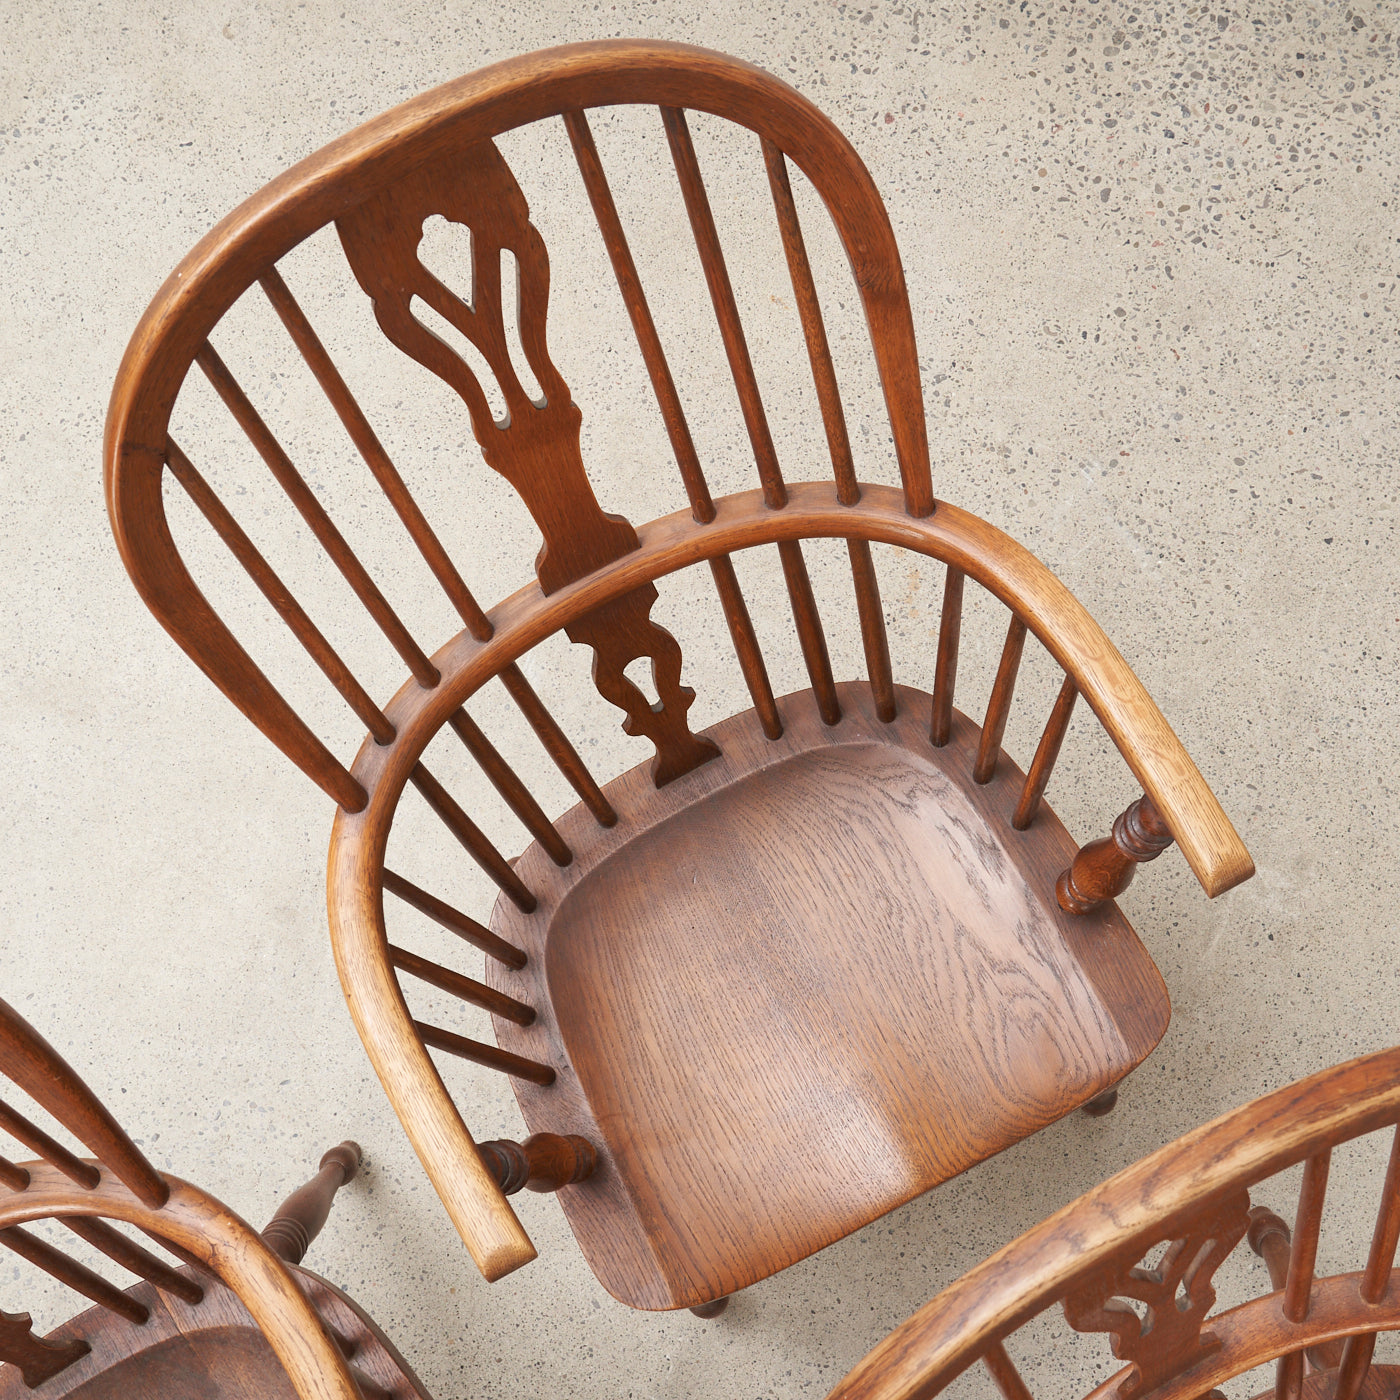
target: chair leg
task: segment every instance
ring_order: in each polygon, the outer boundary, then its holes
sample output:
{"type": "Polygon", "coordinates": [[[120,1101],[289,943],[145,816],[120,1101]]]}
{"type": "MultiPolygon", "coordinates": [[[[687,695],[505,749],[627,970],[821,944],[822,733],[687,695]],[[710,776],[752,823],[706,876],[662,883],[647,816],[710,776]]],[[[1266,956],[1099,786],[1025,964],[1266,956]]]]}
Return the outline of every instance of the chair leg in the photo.
{"type": "Polygon", "coordinates": [[[726,1295],[709,1303],[689,1308],[690,1312],[699,1318],[708,1320],[719,1317],[727,1308],[731,1300],[732,1295],[726,1295]]]}
{"type": "Polygon", "coordinates": [[[262,1233],[262,1239],[284,1260],[293,1264],[300,1263],[310,1245],[325,1224],[336,1192],[355,1177],[361,1161],[361,1149],[355,1142],[347,1141],[330,1150],[322,1157],[317,1175],[286,1199],[262,1233]]]}
{"type": "Polygon", "coordinates": [[[1118,1100],[1118,1089],[1114,1087],[1104,1091],[1090,1100],[1082,1106],[1082,1111],[1094,1118],[1105,1116],[1115,1108],[1118,1100]]]}

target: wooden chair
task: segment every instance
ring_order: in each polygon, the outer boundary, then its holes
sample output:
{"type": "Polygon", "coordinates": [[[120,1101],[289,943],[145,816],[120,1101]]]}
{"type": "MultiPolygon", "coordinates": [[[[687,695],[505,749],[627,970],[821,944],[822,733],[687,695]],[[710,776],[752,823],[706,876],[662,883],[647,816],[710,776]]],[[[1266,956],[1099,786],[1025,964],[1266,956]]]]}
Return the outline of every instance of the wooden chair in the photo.
{"type": "MultiPolygon", "coordinates": [[[[1098,1186],[965,1275],[888,1336],[833,1391],[828,1400],[918,1400],[936,1395],[980,1359],[1005,1400],[1030,1400],[1031,1391],[1013,1362],[1018,1330],[1060,1303],[1066,1325],[1077,1332],[1108,1334],[1114,1358],[1127,1363],[1091,1391],[1105,1400],[1182,1400],[1215,1395],[1227,1380],[1277,1358],[1275,1400],[1393,1400],[1400,1391],[1400,1365],[1371,1365],[1378,1333],[1400,1330],[1400,1271],[1394,1268],[1400,1219],[1400,1055],[1399,1047],[1354,1060],[1264,1097],[1197,1129],[1098,1186]],[[1392,1132],[1389,1155],[1365,1266],[1357,1272],[1315,1277],[1325,1200],[1334,1148],[1383,1129],[1392,1132]],[[1245,1239],[1267,1265],[1268,1285],[1240,1304],[1215,1315],[1213,1277],[1245,1239]],[[1303,1164],[1294,1229],[1265,1204],[1251,1205],[1256,1188],[1277,1203],[1288,1188],[1279,1175],[1303,1164]]],[[[1041,1331],[1037,1346],[1055,1345],[1055,1336],[1041,1331]]]]}
{"type": "Polygon", "coordinates": [[[934,496],[910,306],[887,213],[862,162],[836,128],[791,88],[744,63],[686,46],[621,40],[555,49],[484,69],[396,108],[299,164],[243,204],[195,247],[147,309],[121,365],[107,426],[105,487],[124,564],[153,613],[228,697],[337,803],[327,878],[332,940],[347,1001],[371,1060],[446,1208],[482,1273],[495,1280],[536,1256],[502,1189],[553,1189],[604,1287],[634,1307],[708,1309],[1075,1109],[1111,1107],[1115,1086],[1161,1039],[1170,1011],[1162,979],[1112,898],[1174,840],[1212,898],[1253,873],[1248,852],[1171,729],[1106,635],[1047,568],[993,526],[934,496]],[[535,577],[488,612],[479,606],[278,267],[279,260],[330,223],[385,336],[459,395],[487,463],[519,493],[544,539],[535,577]],[[556,117],[560,151],[571,147],[649,376],[689,507],[640,527],[600,509],[580,457],[580,412],[544,344],[550,267],[523,193],[493,138],[556,117]],[[757,472],[759,488],[714,499],[585,112],[616,103],[658,107],[757,472]],[[463,625],[432,652],[412,635],[210,339],[245,295],[271,306],[463,625]],[[783,476],[685,110],[746,127],[766,172],[832,465],[832,479],[791,484],[783,476]],[[410,675],[386,705],[372,699],[171,433],[171,413],[192,366],[209,382],[410,675]],[[166,522],[166,475],[186,493],[370,733],[348,770],[246,652],[194,583],[166,522]],[[789,169],[803,171],[832,218],[865,314],[902,488],[860,483],[789,169]],[[655,748],[651,762],[600,786],[519,665],[558,632],[593,652],[593,684],[655,748]],[[701,734],[690,730],[681,645],[650,618],[657,579],[707,569],[753,706],[701,734]],[[1142,789],[1105,838],[1079,850],[1042,796],[1081,695],[1142,789]],[[493,915],[473,917],[384,865],[391,826],[410,785],[501,890],[493,915]],[[931,694],[895,682],[871,544],[947,566],[931,694]],[[776,546],[810,688],[776,699],[731,555],[776,546]],[[498,679],[580,800],[553,820],[463,705],[498,679]],[[510,1075],[532,1141],[478,1151],[429,1054],[430,1048],[510,1075]],[[428,742],[450,728],[534,839],[518,860],[508,860],[422,761],[428,742]],[[845,540],[868,678],[837,682],[803,549],[816,539],[845,540]],[[964,590],[969,578],[1010,610],[1005,645],[982,725],[953,708],[964,590]],[[1063,685],[1026,774],[1000,749],[1028,632],[1064,671],[1063,685]],[[486,953],[483,981],[406,948],[386,930],[386,892],[486,953]],[[437,216],[471,229],[473,286],[454,292],[418,261],[425,221],[437,216]],[[497,1045],[415,1016],[401,987],[405,974],[492,1014],[497,1045]],[[512,359],[500,277],[506,253],[518,267],[519,345],[541,392],[531,399],[512,359]],[[628,678],[637,659],[651,666],[654,701],[628,678]]]}
{"type": "Polygon", "coordinates": [[[324,1155],[318,1175],[285,1201],[261,1236],[225,1206],[194,1186],[156,1170],[65,1060],[9,1005],[0,1000],[0,1072],[85,1146],[92,1157],[79,1157],[22,1113],[0,1102],[0,1129],[42,1160],[19,1163],[0,1157],[0,1245],[97,1305],[44,1336],[35,1335],[29,1314],[0,1314],[0,1400],[297,1400],[429,1400],[405,1363],[365,1314],[341,1290],[295,1266],[324,1223],[336,1190],[356,1174],[361,1149],[348,1141],[324,1155]],[[25,1226],[50,1221],[144,1282],[124,1289],[25,1226]],[[164,1261],[111,1222],[134,1226],[186,1265],[164,1261]]]}

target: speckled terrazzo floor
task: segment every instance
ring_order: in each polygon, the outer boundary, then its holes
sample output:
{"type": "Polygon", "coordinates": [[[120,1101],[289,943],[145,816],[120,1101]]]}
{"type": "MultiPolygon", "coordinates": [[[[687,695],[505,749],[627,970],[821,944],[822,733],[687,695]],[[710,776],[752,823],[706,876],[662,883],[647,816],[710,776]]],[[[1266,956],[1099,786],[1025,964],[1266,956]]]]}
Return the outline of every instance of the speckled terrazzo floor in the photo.
{"type": "MultiPolygon", "coordinates": [[[[1203,1119],[1302,1074],[1400,1038],[1395,906],[1397,598],[1397,6],[1266,3],[1238,9],[1108,3],[903,6],[620,3],[609,6],[53,4],[10,5],[0,86],[0,430],[5,784],[0,988],[87,1071],[157,1160],[261,1218],[331,1142],[353,1133],[370,1158],[309,1260],[374,1313],[437,1396],[817,1397],[893,1324],[961,1271],[1108,1173],[1203,1119]],[[1075,1117],[740,1298],[721,1322],[627,1312],[593,1282],[552,1200],[520,1202],[542,1258],[493,1288],[473,1271],[375,1083],[343,1007],[327,947],[322,883],[329,805],[203,680],[148,616],[121,570],[102,509],[99,444],[106,399],[125,339],[163,276],[212,222],[288,164],[393,102],[487,62],[555,42],[626,33],[695,41],[748,58],[796,84],[848,132],[886,197],[905,258],[925,379],[938,493],[1006,528],[1058,571],[1135,665],[1254,850],[1258,878],[1211,905],[1176,854],[1151,867],[1124,901],[1174,996],[1173,1028],[1105,1121],[1075,1117]]],[[[682,503],[605,266],[557,131],[509,148],[554,256],[553,351],[585,412],[585,455],[604,503],[642,521],[682,503]]],[[[467,437],[456,406],[362,334],[326,245],[288,261],[376,421],[481,597],[495,600],[526,577],[518,506],[458,461],[467,437]],[[436,448],[398,411],[409,392],[445,435],[436,448]]],[[[700,123],[697,134],[790,478],[823,459],[813,415],[799,411],[800,350],[755,152],[700,123]]],[[[705,310],[667,185],[649,179],[660,126],[630,112],[597,124],[641,264],[673,277],[674,326],[705,310]]],[[[299,533],[205,401],[193,396],[187,435],[316,615],[336,627],[351,613],[335,586],[292,563],[299,533]]],[[[248,320],[218,341],[280,426],[303,424],[298,455],[318,489],[372,501],[309,388],[255,353],[260,327],[248,320]]],[[[694,344],[687,402],[716,492],[752,484],[717,345],[694,344]]],[[[741,683],[709,602],[680,586],[666,596],[704,724],[741,706],[741,683]]],[[[1086,840],[1132,795],[1125,771],[1081,716],[1051,798],[1086,840]]],[[[882,555],[882,581],[900,679],[930,684],[939,571],[882,555]]],[[[641,759],[560,646],[530,672],[606,777],[641,759]]],[[[849,299],[827,299],[864,475],[893,477],[849,299]]],[[[451,634],[451,620],[366,506],[355,541],[431,648],[451,634]]],[[[1360,1153],[1339,1179],[1323,1265],[1359,1259],[1376,1154],[1360,1153]]],[[[485,1136],[516,1134],[520,1120],[502,1083],[459,1066],[448,1075],[471,1125],[485,1136]]],[[[403,855],[478,913],[486,890],[406,818],[403,855]]],[[[999,643],[996,617],[972,611],[959,702],[980,714],[999,643]]],[[[1097,1346],[1046,1343],[1033,1364],[1043,1395],[1066,1394],[1097,1366],[1097,1346]]],[[[1027,756],[1058,678],[1033,656],[1007,746],[1027,756]]],[[[295,662],[243,593],[214,591],[280,679],[295,662]]],[[[0,1305],[55,1322],[66,1306],[0,1266],[0,1305]]],[[[780,611],[755,603],[779,688],[801,683],[780,611]]],[[[400,663],[371,646],[353,658],[376,696],[398,686],[400,663]]],[[[523,740],[521,767],[555,811],[567,793],[523,740]]],[[[359,737],[328,702],[313,720],[347,758],[359,737]]],[[[217,577],[218,555],[179,517],[200,581],[217,577]]],[[[508,748],[520,739],[502,705],[484,699],[479,715],[508,748]]],[[[816,551],[821,597],[842,598],[838,558],[816,551]]],[[[851,629],[832,643],[838,671],[859,672],[851,629]]],[[[758,599],[777,574],[758,562],[743,576],[758,599]]],[[[836,278],[840,259],[812,233],[819,271],[836,278]]],[[[519,833],[489,809],[482,823],[507,846],[519,833]]],[[[461,793],[490,805],[447,751],[461,793]]]]}

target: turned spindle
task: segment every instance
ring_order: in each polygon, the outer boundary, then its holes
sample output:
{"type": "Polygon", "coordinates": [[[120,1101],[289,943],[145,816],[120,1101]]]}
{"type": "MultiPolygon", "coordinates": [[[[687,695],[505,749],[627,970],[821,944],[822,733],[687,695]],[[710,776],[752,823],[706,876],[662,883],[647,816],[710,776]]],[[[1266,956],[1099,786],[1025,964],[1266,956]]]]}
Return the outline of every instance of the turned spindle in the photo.
{"type": "Polygon", "coordinates": [[[320,1161],[318,1174],[286,1199],[262,1233],[262,1239],[283,1259],[292,1264],[299,1263],[325,1223],[337,1191],[356,1176],[361,1160],[361,1149],[355,1142],[347,1141],[326,1152],[320,1161]]]}
{"type": "Polygon", "coordinates": [[[538,1192],[553,1192],[565,1185],[583,1181],[591,1175],[597,1165],[597,1152],[584,1137],[540,1133],[527,1138],[523,1144],[507,1140],[488,1141],[476,1145],[483,1162],[504,1194],[511,1195],[524,1188],[538,1192]]]}
{"type": "Polygon", "coordinates": [[[1153,860],[1173,843],[1172,835],[1149,797],[1144,795],[1115,820],[1111,836],[1088,844],[1079,850],[1070,866],[1057,880],[1056,893],[1059,906],[1068,913],[1084,914],[1119,895],[1131,884],[1137,864],[1153,860]]]}

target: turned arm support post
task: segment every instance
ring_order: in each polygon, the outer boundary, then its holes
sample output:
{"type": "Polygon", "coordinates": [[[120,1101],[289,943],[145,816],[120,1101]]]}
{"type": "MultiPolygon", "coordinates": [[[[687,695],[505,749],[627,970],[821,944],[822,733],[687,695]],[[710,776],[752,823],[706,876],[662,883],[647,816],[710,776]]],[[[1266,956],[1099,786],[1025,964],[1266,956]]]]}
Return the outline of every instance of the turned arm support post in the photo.
{"type": "Polygon", "coordinates": [[[355,1177],[363,1154],[357,1143],[347,1141],[330,1150],[322,1157],[317,1175],[286,1199],[262,1233],[262,1238],[279,1257],[292,1264],[300,1263],[310,1245],[325,1224],[336,1192],[355,1177]]]}
{"type": "Polygon", "coordinates": [[[597,1164],[596,1149],[582,1136],[541,1133],[527,1138],[523,1144],[501,1140],[480,1143],[476,1146],[483,1162],[505,1195],[514,1194],[524,1187],[537,1192],[553,1192],[565,1185],[581,1181],[590,1176],[597,1164]]]}
{"type": "MultiPolygon", "coordinates": [[[[1267,1207],[1255,1207],[1250,1210],[1247,1240],[1254,1252],[1262,1258],[1267,1266],[1272,1286],[1277,1291],[1282,1291],[1287,1285],[1292,1244],[1292,1234],[1288,1223],[1267,1207]]],[[[1342,1341],[1332,1341],[1306,1348],[1306,1357],[1311,1371],[1325,1371],[1340,1364],[1343,1347],[1342,1341]]]]}
{"type": "Polygon", "coordinates": [[[1144,795],[1123,812],[1114,822],[1111,836],[1085,845],[1077,853],[1071,865],[1058,879],[1056,889],[1058,904],[1068,913],[1084,914],[1121,894],[1131,884],[1137,864],[1153,860],[1173,843],[1173,837],[1149,796],[1144,795]]]}

